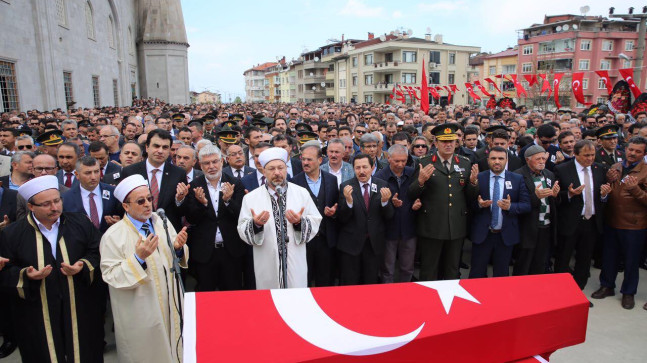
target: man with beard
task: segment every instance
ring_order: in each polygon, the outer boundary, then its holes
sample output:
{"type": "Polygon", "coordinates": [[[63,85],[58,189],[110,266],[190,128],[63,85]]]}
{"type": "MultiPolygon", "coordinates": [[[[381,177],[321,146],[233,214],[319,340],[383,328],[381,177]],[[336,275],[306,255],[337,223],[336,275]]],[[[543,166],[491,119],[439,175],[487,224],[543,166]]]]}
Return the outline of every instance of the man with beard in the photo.
{"type": "Polygon", "coordinates": [[[261,152],[258,159],[263,169],[263,173],[267,181],[264,187],[260,187],[245,195],[238,220],[238,232],[243,241],[253,246],[254,266],[257,289],[286,288],[307,287],[307,279],[306,244],[316,235],[322,218],[308,191],[302,187],[287,181],[287,166],[288,154],[285,149],[274,147],[261,152]],[[285,216],[281,221],[280,215],[285,216]]]}

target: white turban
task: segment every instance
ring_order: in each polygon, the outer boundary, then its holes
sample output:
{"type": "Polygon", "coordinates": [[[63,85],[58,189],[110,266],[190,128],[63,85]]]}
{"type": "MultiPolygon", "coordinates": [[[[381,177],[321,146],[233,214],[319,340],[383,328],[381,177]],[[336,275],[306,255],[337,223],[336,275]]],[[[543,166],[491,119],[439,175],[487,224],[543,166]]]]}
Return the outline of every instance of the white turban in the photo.
{"type": "Polygon", "coordinates": [[[23,198],[27,201],[35,195],[46,190],[51,189],[59,189],[59,185],[57,177],[52,175],[43,176],[37,177],[26,182],[19,187],[18,192],[23,198]]]}
{"type": "Polygon", "coordinates": [[[114,191],[114,195],[122,204],[130,192],[139,187],[144,186],[149,186],[146,180],[142,175],[136,174],[128,177],[123,180],[116,186],[114,191]]]}
{"type": "Polygon", "coordinates": [[[273,147],[265,150],[259,155],[259,161],[263,167],[271,161],[276,160],[280,160],[287,163],[288,158],[288,154],[286,150],[282,148],[277,147],[273,147]]]}

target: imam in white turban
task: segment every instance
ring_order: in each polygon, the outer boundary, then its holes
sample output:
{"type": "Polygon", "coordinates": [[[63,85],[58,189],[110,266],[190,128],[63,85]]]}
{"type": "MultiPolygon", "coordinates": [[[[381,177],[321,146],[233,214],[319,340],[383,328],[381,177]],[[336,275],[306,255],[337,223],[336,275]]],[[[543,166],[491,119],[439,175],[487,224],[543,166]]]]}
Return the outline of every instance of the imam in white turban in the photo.
{"type": "Polygon", "coordinates": [[[139,187],[144,186],[148,186],[146,179],[142,176],[138,174],[129,176],[122,181],[116,186],[114,191],[114,195],[122,204],[130,192],[139,187]]]}

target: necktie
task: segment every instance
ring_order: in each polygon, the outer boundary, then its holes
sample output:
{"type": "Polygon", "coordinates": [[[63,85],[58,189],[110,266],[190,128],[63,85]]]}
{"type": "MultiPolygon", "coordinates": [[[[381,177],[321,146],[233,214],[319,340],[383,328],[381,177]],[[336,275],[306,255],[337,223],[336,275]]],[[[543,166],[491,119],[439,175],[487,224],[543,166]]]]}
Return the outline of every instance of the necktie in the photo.
{"type": "Polygon", "coordinates": [[[66,172],[65,175],[66,177],[64,185],[69,188],[71,188],[72,184],[72,173],[68,172],[66,172]]]}
{"type": "Polygon", "coordinates": [[[100,225],[97,208],[94,198],[95,194],[90,192],[89,196],[89,200],[90,218],[91,221],[98,230],[100,226],[100,225]]]}
{"type": "Polygon", "coordinates": [[[159,169],[153,169],[151,173],[152,173],[152,176],[150,182],[150,190],[153,197],[153,210],[157,209],[159,194],[159,188],[157,180],[156,173],[159,172],[159,169]]]}
{"type": "Polygon", "coordinates": [[[242,174],[241,170],[237,170],[236,173],[236,177],[239,179],[243,178],[242,177],[241,172],[242,174]]]}
{"type": "Polygon", "coordinates": [[[369,200],[370,202],[369,195],[369,187],[368,183],[367,183],[363,185],[364,190],[363,195],[365,205],[367,212],[369,209],[369,200]]]}
{"type": "Polygon", "coordinates": [[[145,233],[145,237],[147,237],[151,234],[150,225],[148,223],[144,223],[141,228],[144,232],[145,233]]]}
{"type": "Polygon", "coordinates": [[[446,168],[448,173],[451,173],[450,166],[450,165],[449,161],[445,161],[444,164],[446,168]]]}
{"type": "Polygon", "coordinates": [[[583,168],[584,178],[585,191],[584,204],[585,204],[584,213],[585,219],[590,219],[593,214],[593,211],[591,187],[589,178],[590,174],[589,175],[588,167],[583,168]]]}
{"type": "Polygon", "coordinates": [[[499,207],[497,203],[501,199],[500,193],[500,189],[499,180],[500,176],[495,176],[495,179],[493,189],[494,189],[493,193],[491,209],[492,216],[491,223],[491,227],[494,228],[498,226],[499,218],[499,207]]]}
{"type": "Polygon", "coordinates": [[[100,179],[102,180],[104,176],[104,173],[103,168],[100,168],[100,179]]]}
{"type": "Polygon", "coordinates": [[[262,176],[261,181],[261,185],[265,185],[266,183],[266,181],[265,176],[262,176]]]}

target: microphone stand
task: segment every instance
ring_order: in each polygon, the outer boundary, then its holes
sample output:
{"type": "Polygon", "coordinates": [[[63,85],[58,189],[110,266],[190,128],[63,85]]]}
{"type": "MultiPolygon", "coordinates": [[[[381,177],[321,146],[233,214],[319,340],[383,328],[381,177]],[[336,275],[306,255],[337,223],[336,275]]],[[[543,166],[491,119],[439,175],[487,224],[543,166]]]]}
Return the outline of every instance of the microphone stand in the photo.
{"type": "Polygon", "coordinates": [[[281,233],[282,238],[278,241],[281,254],[281,263],[283,267],[282,272],[283,281],[282,288],[287,288],[287,245],[286,240],[287,236],[284,207],[282,203],[283,195],[283,188],[278,186],[275,190],[279,198],[278,199],[279,213],[281,233]]]}
{"type": "MultiPolygon", "coordinates": [[[[181,278],[179,262],[179,257],[178,257],[172,242],[170,238],[168,227],[168,221],[165,213],[158,213],[162,219],[163,225],[166,235],[167,242],[171,251],[173,259],[173,265],[171,271],[175,278],[177,291],[181,292],[182,296],[185,294],[185,290],[183,282],[181,278]]],[[[183,325],[183,311],[181,299],[178,299],[178,307],[180,319],[180,328],[182,331],[183,325]]]]}

